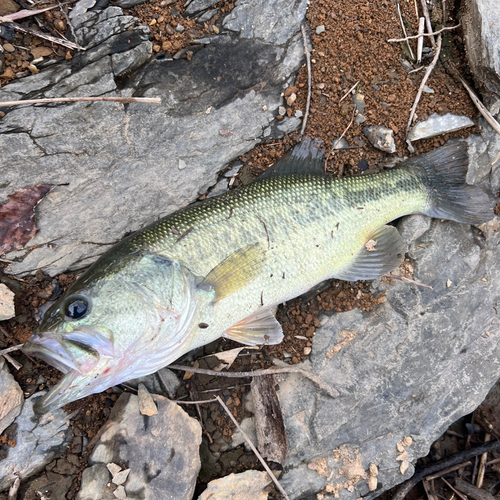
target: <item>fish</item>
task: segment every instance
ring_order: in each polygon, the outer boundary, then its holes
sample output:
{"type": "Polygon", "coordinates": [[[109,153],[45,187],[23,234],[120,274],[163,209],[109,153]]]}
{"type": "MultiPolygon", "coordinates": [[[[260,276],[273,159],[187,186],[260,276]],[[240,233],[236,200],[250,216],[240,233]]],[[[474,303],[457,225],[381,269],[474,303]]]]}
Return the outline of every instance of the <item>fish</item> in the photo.
{"type": "Polygon", "coordinates": [[[104,254],[47,310],[37,330],[22,349],[27,354],[41,358],[66,375],[34,405],[35,413],[42,414],[131,379],[148,375],[170,364],[185,353],[223,337],[247,345],[278,344],[283,338],[282,328],[273,315],[276,306],[306,292],[319,283],[332,278],[351,281],[376,279],[398,267],[404,259],[405,245],[396,228],[388,223],[403,216],[416,213],[466,224],[478,224],[491,220],[493,207],[488,195],[478,188],[465,183],[468,163],[467,146],[464,141],[450,142],[438,149],[404,161],[397,167],[377,174],[335,178],[325,175],[321,141],[305,138],[253,183],[180,210],[125,238],[104,254]]]}

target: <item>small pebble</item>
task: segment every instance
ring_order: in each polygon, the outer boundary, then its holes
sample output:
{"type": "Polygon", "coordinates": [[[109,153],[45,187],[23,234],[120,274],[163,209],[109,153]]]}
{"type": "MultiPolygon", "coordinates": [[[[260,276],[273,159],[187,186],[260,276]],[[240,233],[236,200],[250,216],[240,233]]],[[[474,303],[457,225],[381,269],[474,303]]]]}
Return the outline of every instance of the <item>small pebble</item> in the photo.
{"type": "Polygon", "coordinates": [[[319,25],[321,26],[316,27],[316,34],[318,35],[324,32],[325,30],[325,26],[323,25],[319,25]]]}
{"type": "Polygon", "coordinates": [[[295,101],[297,97],[298,96],[294,93],[292,93],[287,99],[286,101],[288,106],[292,106],[295,101]]]}
{"type": "Polygon", "coordinates": [[[278,110],[278,114],[282,116],[284,116],[286,113],[286,108],[283,106],[279,106],[278,110]]]}
{"type": "Polygon", "coordinates": [[[185,28],[181,24],[177,24],[176,28],[175,28],[177,32],[181,33],[184,32],[185,28]]]}
{"type": "Polygon", "coordinates": [[[114,475],[112,481],[114,484],[121,485],[126,481],[128,476],[130,472],[130,469],[126,469],[114,475]]]}
{"type": "Polygon", "coordinates": [[[127,498],[124,486],[120,485],[113,493],[115,497],[121,500],[127,498]]]}
{"type": "Polygon", "coordinates": [[[150,393],[147,390],[144,384],[140,383],[138,386],[138,392],[140,412],[142,415],[151,416],[156,415],[158,412],[157,408],[150,393]]]}
{"type": "Polygon", "coordinates": [[[4,50],[7,52],[11,53],[15,51],[15,49],[13,45],[9,43],[5,43],[3,46],[4,50]]]}
{"type": "Polygon", "coordinates": [[[305,347],[303,351],[304,353],[304,355],[308,355],[310,354],[312,349],[310,348],[312,347],[305,347]]]}
{"type": "Polygon", "coordinates": [[[113,476],[114,476],[121,471],[121,467],[118,465],[114,463],[109,463],[108,465],[107,463],[107,468],[111,474],[113,476]]]}
{"type": "Polygon", "coordinates": [[[303,117],[303,115],[302,111],[298,110],[296,110],[295,115],[295,117],[299,118],[303,117]]]}

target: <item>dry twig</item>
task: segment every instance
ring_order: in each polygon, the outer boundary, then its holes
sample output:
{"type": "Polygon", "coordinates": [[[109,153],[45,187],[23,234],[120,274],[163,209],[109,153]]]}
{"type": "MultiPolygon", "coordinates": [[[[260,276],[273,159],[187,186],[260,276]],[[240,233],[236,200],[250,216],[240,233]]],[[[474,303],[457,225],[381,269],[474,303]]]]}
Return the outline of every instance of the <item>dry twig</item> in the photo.
{"type": "Polygon", "coordinates": [[[355,89],[360,82],[360,80],[359,80],[349,89],[339,101],[339,104],[355,89]]]}
{"type": "Polygon", "coordinates": [[[411,110],[410,116],[406,130],[406,141],[408,145],[408,148],[411,153],[414,153],[414,149],[411,142],[408,137],[408,133],[411,125],[420,99],[424,88],[430,75],[432,72],[439,58],[441,47],[442,37],[439,35],[437,44],[435,50],[435,54],[433,59],[431,63],[427,68],[426,72],[421,82],[418,92],[411,110]]]}
{"type": "Polygon", "coordinates": [[[308,93],[307,97],[306,108],[304,116],[300,135],[303,136],[306,126],[310,108],[311,93],[312,83],[310,54],[308,49],[307,42],[307,38],[305,28],[302,24],[301,29],[304,46],[304,50],[306,58],[307,67],[308,73],[308,93]]]}
{"type": "Polygon", "coordinates": [[[97,101],[129,103],[136,102],[161,104],[161,98],[135,97],[72,97],[70,98],[52,98],[36,99],[16,101],[12,101],[0,102],[0,107],[13,106],[28,104],[40,104],[64,102],[90,102],[97,101]]]}
{"type": "Polygon", "coordinates": [[[410,44],[408,40],[408,36],[406,31],[402,17],[399,1],[397,4],[397,10],[400,21],[406,42],[412,59],[415,60],[415,56],[411,48],[410,44]]]}
{"type": "Polygon", "coordinates": [[[34,30],[23,26],[14,22],[9,22],[5,21],[5,18],[1,18],[0,23],[4,25],[17,31],[41,38],[52,42],[56,44],[64,46],[71,49],[82,50],[86,50],[86,49],[77,44],[64,39],[52,36],[43,32],[34,30]]]}
{"type": "Polygon", "coordinates": [[[440,471],[434,474],[432,474],[426,477],[428,481],[442,477],[442,476],[459,469],[472,465],[472,461],[467,461],[447,468],[440,471]]]}
{"type": "MultiPolygon", "coordinates": [[[[479,468],[476,485],[479,489],[481,488],[483,483],[485,470],[485,465],[487,461],[487,453],[484,453],[481,457],[480,461],[479,468]]],[[[491,434],[487,433],[485,433],[484,441],[485,443],[489,441],[491,437],[491,434]]]]}
{"type": "Polygon", "coordinates": [[[491,441],[475,448],[470,448],[450,456],[435,463],[420,469],[407,481],[400,486],[392,498],[392,500],[404,500],[409,491],[424,478],[456,464],[460,464],[486,452],[492,452],[492,451],[500,448],[500,440],[495,441],[491,441]]]}
{"type": "Polygon", "coordinates": [[[8,496],[8,500],[16,500],[17,498],[18,491],[20,486],[20,478],[19,476],[15,478],[15,479],[9,490],[8,496]]]}
{"type": "Polygon", "coordinates": [[[420,33],[416,35],[409,36],[405,38],[395,39],[388,39],[387,42],[402,42],[413,39],[419,39],[426,36],[437,35],[438,35],[447,30],[452,30],[457,28],[460,27],[460,22],[458,25],[450,27],[445,27],[435,32],[431,33],[420,33]]]}
{"type": "Polygon", "coordinates": [[[455,487],[463,493],[469,497],[473,498],[475,500],[495,500],[495,498],[492,494],[485,490],[479,488],[461,479],[457,478],[455,481],[455,487]]]}
{"type": "Polygon", "coordinates": [[[382,276],[383,277],[390,278],[398,280],[412,284],[428,289],[433,290],[433,288],[429,285],[424,284],[420,282],[407,278],[403,276],[393,275],[389,273],[382,276]]]}
{"type": "Polygon", "coordinates": [[[427,30],[429,34],[432,46],[434,48],[436,47],[436,43],[433,34],[432,36],[433,31],[429,13],[427,6],[426,0],[421,0],[421,3],[423,11],[424,16],[426,20],[427,28],[427,30]]]}
{"type": "Polygon", "coordinates": [[[4,349],[0,351],[0,355],[2,356],[8,353],[18,350],[22,348],[24,344],[21,344],[14,346],[4,349]]]}
{"type": "Polygon", "coordinates": [[[288,496],[283,488],[269,467],[256,448],[248,436],[243,430],[227,407],[219,396],[216,396],[217,401],[218,401],[232,421],[241,433],[263,466],[278,489],[286,500],[290,500],[288,496]]]}
{"type": "Polygon", "coordinates": [[[231,378],[240,378],[270,375],[276,375],[282,373],[294,373],[299,374],[311,380],[332,397],[334,398],[340,395],[338,391],[324,382],[318,377],[303,369],[294,367],[274,368],[250,371],[246,372],[219,372],[212,370],[197,368],[174,364],[170,364],[167,368],[205,375],[219,376],[231,378]]]}
{"type": "MultiPolygon", "coordinates": [[[[332,155],[334,154],[336,145],[340,142],[347,132],[352,125],[357,114],[357,112],[356,108],[354,108],[353,113],[351,120],[341,135],[335,142],[332,147],[332,155]]],[[[342,163],[340,168],[339,171],[338,177],[339,179],[342,177],[344,169],[344,163],[342,163]]]]}
{"type": "Polygon", "coordinates": [[[3,355],[7,362],[8,361],[17,371],[21,368],[22,368],[22,364],[17,361],[14,359],[8,354],[5,354],[3,355]]]}
{"type": "Polygon", "coordinates": [[[444,478],[442,478],[442,479],[449,488],[458,496],[463,500],[468,500],[467,496],[464,495],[457,490],[444,478]]]}

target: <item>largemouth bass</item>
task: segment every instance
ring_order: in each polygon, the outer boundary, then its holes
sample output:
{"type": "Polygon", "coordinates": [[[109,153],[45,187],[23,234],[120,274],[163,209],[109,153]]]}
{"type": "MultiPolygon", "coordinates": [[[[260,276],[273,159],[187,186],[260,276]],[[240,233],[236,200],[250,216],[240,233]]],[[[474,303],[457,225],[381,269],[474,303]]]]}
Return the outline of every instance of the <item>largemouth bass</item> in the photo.
{"type": "Polygon", "coordinates": [[[175,213],[126,238],[101,257],[46,313],[37,331],[24,346],[24,352],[38,356],[66,374],[63,379],[36,403],[36,412],[43,413],[128,380],[153,373],[193,349],[213,341],[222,336],[248,345],[280,343],[283,333],[273,314],[274,306],[302,294],[321,281],[332,278],[348,280],[375,279],[399,266],[404,256],[405,248],[398,231],[389,222],[404,215],[418,213],[469,224],[486,222],[493,217],[492,206],[487,195],[477,188],[464,184],[467,165],[467,146],[465,142],[452,143],[433,152],[409,159],[396,168],[379,174],[335,179],[323,175],[322,152],[315,141],[305,140],[254,183],[175,213]]]}

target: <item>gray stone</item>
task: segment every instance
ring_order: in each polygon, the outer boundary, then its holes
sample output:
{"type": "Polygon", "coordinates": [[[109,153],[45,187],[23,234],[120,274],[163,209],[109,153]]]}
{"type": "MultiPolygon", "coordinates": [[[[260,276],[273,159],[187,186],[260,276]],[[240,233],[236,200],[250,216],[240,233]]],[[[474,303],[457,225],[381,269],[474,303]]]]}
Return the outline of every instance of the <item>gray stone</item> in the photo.
{"type": "Polygon", "coordinates": [[[224,173],[224,176],[228,178],[230,178],[236,176],[243,166],[244,164],[240,162],[236,162],[238,163],[232,165],[231,168],[231,169],[224,173]]]}
{"type": "Polygon", "coordinates": [[[15,418],[20,414],[24,399],[23,393],[19,385],[10,373],[4,357],[0,357],[0,434],[2,434],[5,429],[14,422],[15,418]]]}
{"type": "Polygon", "coordinates": [[[434,137],[440,135],[456,131],[473,126],[474,126],[474,122],[467,116],[454,115],[450,113],[442,116],[434,113],[425,121],[416,123],[410,131],[408,137],[411,141],[415,141],[434,137]]]}
{"type": "Polygon", "coordinates": [[[76,3],[73,7],[69,13],[69,17],[71,20],[75,19],[84,14],[95,5],[97,0],[80,0],[76,2],[76,3]]]}
{"type": "Polygon", "coordinates": [[[321,26],[317,26],[315,31],[317,35],[319,35],[323,33],[324,31],[325,33],[325,26],[323,25],[319,25],[321,26]]]}
{"type": "Polygon", "coordinates": [[[374,147],[386,152],[393,153],[396,151],[396,147],[393,135],[393,130],[389,128],[381,126],[369,126],[363,128],[363,133],[374,147]]]}
{"type": "Polygon", "coordinates": [[[229,181],[227,178],[223,178],[216,184],[207,196],[207,198],[218,196],[228,191],[229,181]]]}
{"type": "Polygon", "coordinates": [[[148,391],[153,394],[164,395],[166,389],[169,394],[175,395],[178,388],[181,384],[181,382],[175,373],[167,368],[163,368],[160,370],[150,375],[134,379],[127,381],[127,384],[137,390],[140,383],[144,384],[148,391]]]}
{"type": "Polygon", "coordinates": [[[500,53],[499,49],[500,31],[500,13],[497,0],[471,0],[466,6],[462,21],[466,51],[469,63],[476,82],[493,114],[499,113],[500,105],[500,53]]]}
{"type": "Polygon", "coordinates": [[[484,226],[482,236],[474,227],[415,215],[401,220],[399,229],[408,246],[408,254],[413,264],[415,280],[433,286],[431,290],[399,282],[390,285],[379,280],[372,283],[374,293],[388,292],[386,301],[371,312],[352,311],[319,317],[323,325],[316,330],[311,356],[303,366],[340,391],[340,397],[332,399],[311,383],[293,375],[280,384],[279,396],[285,420],[289,449],[288,468],[281,482],[292,500],[315,494],[323,488],[340,489],[340,497],[346,500],[361,497],[371,499],[412,475],[414,461],[428,453],[429,447],[453,422],[479,405],[500,374],[500,322],[496,313],[500,295],[500,233],[484,226]],[[407,437],[412,437],[405,448],[409,458],[409,469],[401,474],[397,443],[407,437]],[[379,468],[378,490],[370,494],[367,484],[369,466],[373,463],[379,468]],[[338,351],[334,348],[345,338],[351,340],[338,351]],[[323,464],[329,467],[325,476],[323,464]]]}
{"type": "Polygon", "coordinates": [[[280,121],[277,127],[278,130],[285,134],[289,134],[299,129],[300,128],[302,123],[300,119],[296,117],[292,116],[293,117],[284,117],[284,119],[280,121]]]}
{"type": "Polygon", "coordinates": [[[39,472],[49,463],[60,456],[72,441],[72,432],[68,416],[64,410],[59,409],[39,417],[33,413],[33,403],[48,391],[40,391],[25,401],[21,413],[15,420],[13,425],[17,425],[14,435],[16,446],[12,448],[6,444],[0,447],[5,457],[0,463],[0,491],[8,489],[18,475],[22,480],[39,472]]]}
{"type": "Polygon", "coordinates": [[[113,487],[108,485],[110,482],[111,477],[109,472],[104,464],[99,463],[85,469],[82,474],[80,490],[77,495],[76,500],[93,500],[97,499],[104,500],[115,500],[116,497],[112,494],[113,487]]]}
{"type": "Polygon", "coordinates": [[[281,130],[273,126],[274,112],[281,103],[281,95],[302,63],[303,53],[300,25],[305,16],[306,0],[267,2],[238,2],[228,22],[241,34],[224,34],[211,38],[207,45],[199,46],[192,61],[156,58],[147,63],[152,51],[148,30],[116,6],[99,12],[87,11],[78,16],[74,23],[78,39],[89,49],[75,55],[73,59],[9,84],[0,89],[0,100],[60,96],[148,96],[162,98],[162,105],[137,103],[127,104],[103,102],[9,108],[0,122],[0,176],[9,182],[0,187],[0,200],[20,187],[51,182],[58,186],[37,206],[37,225],[41,230],[29,243],[30,249],[6,255],[17,260],[7,271],[22,275],[40,268],[52,275],[88,265],[123,236],[195,200],[217,182],[218,173],[235,158],[248,151],[264,137],[279,137],[298,123],[291,121],[281,130]],[[233,136],[220,135],[219,130],[232,130],[233,136]],[[244,35],[239,31],[248,24],[250,28],[244,35]],[[277,11],[280,15],[280,23],[275,22],[277,11]]]}
{"type": "Polygon", "coordinates": [[[206,490],[198,497],[198,500],[267,500],[268,496],[266,489],[272,480],[267,472],[263,472],[252,470],[237,474],[231,474],[220,479],[214,480],[208,483],[206,490]]]}
{"type": "MultiPolygon", "coordinates": [[[[128,393],[123,393],[116,403],[105,426],[104,432],[89,458],[89,466],[100,464],[105,468],[108,463],[126,463],[130,471],[126,480],[123,484],[127,498],[153,499],[158,498],[181,500],[191,500],[200,466],[199,449],[201,441],[201,425],[176,404],[161,396],[155,396],[155,401],[158,407],[158,414],[150,417],[139,414],[139,397],[128,393]]],[[[90,479],[95,478],[95,474],[89,474],[90,479]]]]}
{"type": "Polygon", "coordinates": [[[184,13],[188,15],[193,15],[203,11],[217,4],[219,0],[192,0],[189,4],[184,13]]]}
{"type": "Polygon", "coordinates": [[[218,8],[214,8],[216,9],[212,9],[208,10],[201,15],[197,20],[198,23],[202,24],[209,21],[218,13],[220,9],[218,8]]]}
{"type": "Polygon", "coordinates": [[[303,0],[275,0],[271,2],[267,0],[239,0],[237,6],[226,17],[223,23],[224,28],[237,32],[244,38],[255,38],[271,44],[282,45],[288,42],[300,29],[300,25],[305,17],[307,6],[307,2],[303,0]]]}
{"type": "Polygon", "coordinates": [[[466,180],[468,184],[477,184],[487,179],[491,171],[491,161],[488,152],[488,145],[482,135],[474,134],[465,139],[468,145],[469,166],[466,180]]]}
{"type": "Polygon", "coordinates": [[[123,9],[128,9],[146,2],[148,0],[117,0],[114,4],[123,9]]]}
{"type": "MultiPolygon", "coordinates": [[[[257,439],[255,422],[253,417],[246,417],[241,421],[240,426],[241,428],[249,438],[252,443],[257,447],[257,439]]],[[[244,443],[246,451],[251,451],[251,448],[243,434],[239,429],[234,429],[232,437],[231,445],[232,449],[244,443]]]]}

